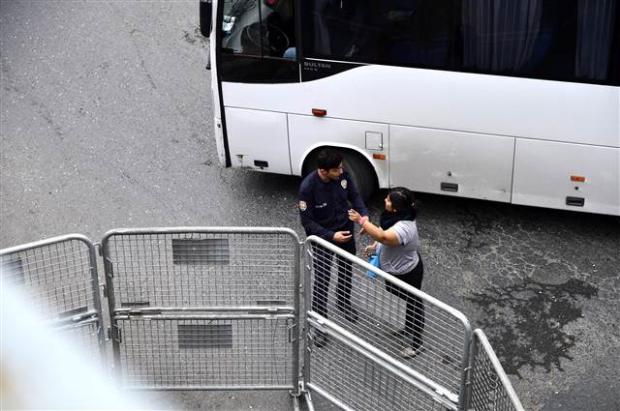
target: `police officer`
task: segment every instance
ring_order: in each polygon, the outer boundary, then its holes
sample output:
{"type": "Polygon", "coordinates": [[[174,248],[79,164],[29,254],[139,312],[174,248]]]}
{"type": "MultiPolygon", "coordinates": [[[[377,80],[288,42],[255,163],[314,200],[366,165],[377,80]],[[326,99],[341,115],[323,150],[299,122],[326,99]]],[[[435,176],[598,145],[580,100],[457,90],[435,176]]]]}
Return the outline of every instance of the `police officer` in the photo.
{"type": "MultiPolygon", "coordinates": [[[[317,170],[308,174],[302,181],[299,191],[299,207],[301,222],[307,235],[316,235],[355,255],[356,249],[353,235],[354,223],[348,219],[348,211],[352,206],[362,217],[367,219],[368,212],[349,174],[342,169],[343,155],[332,149],[323,149],[317,156],[317,170]]],[[[327,318],[327,302],[333,253],[321,247],[315,247],[313,251],[315,255],[313,267],[315,276],[313,289],[312,310],[327,318]]],[[[358,316],[357,312],[350,304],[352,270],[351,264],[337,256],[338,273],[337,294],[337,306],[347,321],[356,322],[358,316]]],[[[315,345],[322,346],[326,341],[325,336],[320,332],[315,340],[315,345]]]]}

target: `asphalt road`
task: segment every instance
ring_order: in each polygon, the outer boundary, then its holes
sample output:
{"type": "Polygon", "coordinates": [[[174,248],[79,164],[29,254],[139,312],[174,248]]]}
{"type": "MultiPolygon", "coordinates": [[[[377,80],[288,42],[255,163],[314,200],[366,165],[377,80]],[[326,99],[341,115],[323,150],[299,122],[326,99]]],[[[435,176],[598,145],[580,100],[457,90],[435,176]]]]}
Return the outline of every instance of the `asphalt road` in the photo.
{"type": "MultiPolygon", "coordinates": [[[[197,2],[135,2],[1,1],[0,6],[1,109],[0,186],[0,248],[71,232],[83,233],[97,242],[110,228],[162,226],[286,226],[303,234],[295,211],[298,178],[219,168],[212,133],[210,81],[204,68],[208,46],[197,30],[197,2]]],[[[620,221],[616,218],[419,194],[419,223],[426,269],[423,290],[463,311],[475,325],[485,330],[527,410],[620,410],[620,326],[620,221]]],[[[191,409],[288,409],[287,399],[277,395],[227,393],[215,395],[194,392],[152,395],[153,407],[161,408],[168,399],[178,400],[191,409]]],[[[382,207],[381,193],[370,204],[375,217],[382,207]]]]}

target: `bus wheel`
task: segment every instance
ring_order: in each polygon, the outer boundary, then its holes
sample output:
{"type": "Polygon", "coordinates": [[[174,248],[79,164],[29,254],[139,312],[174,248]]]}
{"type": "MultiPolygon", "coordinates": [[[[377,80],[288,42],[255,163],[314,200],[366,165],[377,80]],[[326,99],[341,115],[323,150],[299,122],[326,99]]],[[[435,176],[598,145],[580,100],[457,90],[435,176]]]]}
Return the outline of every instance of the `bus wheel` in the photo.
{"type": "MultiPolygon", "coordinates": [[[[377,191],[377,180],[374,171],[365,159],[355,152],[348,150],[341,150],[343,157],[343,167],[349,174],[360,195],[365,202],[377,191]]],[[[314,151],[308,158],[303,165],[302,173],[302,177],[315,170],[317,166],[316,159],[318,152],[314,151]]]]}
{"type": "Polygon", "coordinates": [[[344,152],[343,167],[349,174],[360,195],[366,203],[377,190],[377,181],[373,170],[367,162],[367,161],[356,154],[349,152],[344,152]]]}

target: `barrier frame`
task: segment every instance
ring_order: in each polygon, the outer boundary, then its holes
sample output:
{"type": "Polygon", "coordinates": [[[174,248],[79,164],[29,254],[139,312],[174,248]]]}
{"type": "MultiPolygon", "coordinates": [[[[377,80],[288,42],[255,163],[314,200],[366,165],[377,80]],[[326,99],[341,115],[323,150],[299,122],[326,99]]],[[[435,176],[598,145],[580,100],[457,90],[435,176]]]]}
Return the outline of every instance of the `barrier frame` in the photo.
{"type": "MultiPolygon", "coordinates": [[[[470,366],[471,342],[472,330],[468,319],[459,311],[372,265],[366,261],[343,250],[337,246],[316,236],[310,236],[304,241],[305,295],[305,324],[315,324],[324,328],[329,335],[337,338],[342,342],[366,356],[371,356],[375,362],[381,366],[410,381],[412,385],[424,392],[449,409],[465,409],[467,398],[467,389],[468,373],[470,366]],[[457,399],[446,389],[413,369],[404,363],[366,343],[362,339],[312,310],[313,250],[315,244],[333,253],[332,259],[337,256],[368,271],[373,272],[378,278],[397,286],[406,292],[416,296],[444,311],[450,315],[463,326],[463,338],[460,385],[457,399]]],[[[339,406],[343,405],[333,397],[324,389],[311,382],[311,349],[312,339],[307,327],[304,339],[306,343],[304,363],[304,385],[318,392],[335,404],[339,406]]]]}
{"type": "Polygon", "coordinates": [[[76,241],[85,245],[88,253],[89,270],[89,280],[91,284],[91,293],[93,303],[93,307],[85,312],[77,314],[73,314],[60,318],[50,319],[46,321],[47,325],[58,330],[63,330],[76,328],[95,324],[98,349],[98,356],[102,364],[105,364],[106,355],[105,350],[105,337],[99,281],[97,266],[97,258],[94,243],[87,237],[81,234],[73,233],[53,237],[0,250],[0,257],[5,257],[17,255],[22,253],[55,246],[72,241],[76,241]]]}
{"type": "Polygon", "coordinates": [[[517,395],[500,362],[490,344],[484,332],[480,329],[476,329],[473,336],[472,353],[472,361],[468,397],[468,406],[475,406],[479,396],[476,391],[478,387],[476,383],[480,374],[484,372],[488,375],[490,373],[494,375],[499,381],[501,389],[496,389],[492,391],[487,391],[493,393],[495,398],[502,398],[504,403],[508,403],[511,407],[496,407],[494,403],[490,409],[486,403],[484,408],[499,411],[525,411],[517,395]],[[484,370],[480,370],[481,362],[485,360],[489,362],[489,368],[484,370]]]}
{"type": "MultiPolygon", "coordinates": [[[[96,250],[97,245],[81,234],[68,234],[0,250],[1,259],[33,250],[73,241],[85,245],[90,289],[87,311],[50,319],[48,323],[59,331],[95,325],[98,353],[104,366],[109,364],[106,350],[105,319],[102,312],[102,295],[108,299],[108,338],[111,342],[113,355],[113,371],[120,377],[120,336],[117,332],[119,321],[135,319],[149,321],[184,320],[209,321],[232,320],[280,320],[293,322],[284,335],[291,349],[290,380],[284,384],[247,384],[243,385],[227,384],[203,386],[161,385],[123,388],[145,390],[288,390],[292,396],[295,409],[299,409],[299,397],[305,398],[308,409],[314,410],[311,392],[315,392],[343,409],[354,409],[332,395],[325,388],[311,380],[312,346],[311,329],[318,329],[380,368],[411,385],[445,409],[456,410],[475,410],[520,411],[524,409],[518,397],[483,331],[478,329],[472,332],[468,319],[459,311],[411,286],[324,240],[310,235],[303,243],[292,229],[284,228],[257,227],[158,227],[152,228],[125,228],[110,230],[104,236],[98,252],[103,259],[105,283],[100,285],[97,268],[98,260],[96,250]],[[114,264],[109,258],[108,244],[114,236],[162,234],[160,235],[189,234],[237,235],[278,234],[290,238],[292,257],[291,266],[284,269],[292,272],[292,306],[271,306],[243,305],[233,306],[121,307],[116,305],[113,279],[114,275],[114,264]],[[332,253],[331,258],[338,256],[363,270],[374,273],[376,277],[422,299],[449,314],[463,326],[464,332],[458,396],[431,378],[378,348],[372,342],[312,310],[312,275],[313,265],[312,244],[317,244],[332,253]],[[305,353],[300,357],[301,336],[305,353]],[[306,308],[301,313],[302,295],[306,308]]],[[[63,257],[68,258],[69,254],[53,250],[63,257]]],[[[50,264],[44,257],[38,264],[50,264]]]]}
{"type": "Polygon", "coordinates": [[[298,236],[293,230],[286,228],[250,227],[158,227],[134,229],[124,228],[110,230],[104,235],[101,245],[101,254],[103,258],[106,277],[106,286],[111,325],[111,333],[116,376],[120,378],[121,366],[121,351],[118,322],[124,320],[129,320],[133,317],[155,320],[200,320],[211,321],[232,320],[292,320],[293,325],[289,332],[292,359],[290,384],[280,385],[257,384],[253,385],[207,385],[203,386],[163,385],[138,387],[137,389],[152,390],[289,390],[295,399],[299,396],[299,358],[300,298],[299,288],[300,280],[300,253],[301,243],[298,236]],[[133,309],[119,307],[116,303],[113,279],[114,275],[114,266],[110,258],[109,243],[115,236],[160,235],[172,236],[183,234],[226,235],[283,235],[289,237],[294,250],[293,265],[293,306],[289,307],[223,306],[189,307],[153,307],[133,309]]]}

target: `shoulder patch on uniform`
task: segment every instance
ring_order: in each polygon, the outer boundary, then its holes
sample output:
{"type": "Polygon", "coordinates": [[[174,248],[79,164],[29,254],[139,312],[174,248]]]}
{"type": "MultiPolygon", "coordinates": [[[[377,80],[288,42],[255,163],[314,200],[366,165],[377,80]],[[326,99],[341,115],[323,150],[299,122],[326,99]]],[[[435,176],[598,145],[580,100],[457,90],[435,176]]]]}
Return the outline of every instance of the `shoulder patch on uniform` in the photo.
{"type": "Polygon", "coordinates": [[[346,179],[342,179],[344,180],[341,180],[341,185],[343,189],[347,189],[347,186],[348,184],[346,179]]]}
{"type": "Polygon", "coordinates": [[[305,211],[307,209],[307,205],[305,201],[299,201],[299,208],[301,211],[305,211]]]}

